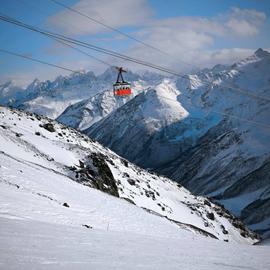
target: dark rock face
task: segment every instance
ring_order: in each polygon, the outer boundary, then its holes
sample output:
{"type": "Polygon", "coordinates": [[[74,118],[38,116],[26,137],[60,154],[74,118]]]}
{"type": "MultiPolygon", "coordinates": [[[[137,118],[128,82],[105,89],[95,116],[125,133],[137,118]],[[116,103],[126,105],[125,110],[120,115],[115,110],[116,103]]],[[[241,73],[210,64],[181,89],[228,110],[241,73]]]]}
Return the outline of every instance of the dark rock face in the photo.
{"type": "Polygon", "coordinates": [[[97,175],[93,181],[96,186],[96,188],[106,192],[112,195],[119,197],[118,190],[116,183],[116,182],[110,169],[106,162],[106,157],[100,153],[92,153],[90,157],[92,160],[94,166],[97,170],[97,175]]]}
{"type": "MultiPolygon", "coordinates": [[[[240,179],[233,185],[225,191],[222,195],[223,199],[230,198],[237,195],[237,194],[242,193],[254,192],[255,191],[259,188],[266,185],[266,184],[270,184],[270,156],[261,166],[256,169],[240,179]]],[[[264,196],[268,195],[267,194],[265,192],[264,196]]]]}
{"type": "Polygon", "coordinates": [[[211,164],[210,158],[218,155],[222,151],[227,149],[234,144],[241,144],[241,139],[239,134],[232,130],[229,130],[229,123],[223,122],[208,131],[203,137],[199,139],[197,144],[183,152],[176,160],[157,169],[161,173],[166,175],[180,183],[197,194],[202,194],[207,195],[217,189],[228,185],[230,181],[234,181],[237,171],[235,171],[235,163],[241,163],[241,158],[237,157],[222,166],[222,169],[218,169],[221,165],[220,161],[218,159],[216,164],[211,164]],[[207,170],[200,172],[203,167],[207,167],[207,170]]]}
{"type": "Polygon", "coordinates": [[[117,185],[112,173],[109,167],[106,162],[107,157],[100,153],[92,153],[87,159],[83,161],[79,160],[79,167],[70,167],[69,169],[75,176],[76,181],[87,186],[93,187],[97,189],[117,197],[119,197],[117,185]]]}
{"type": "MultiPolygon", "coordinates": [[[[263,221],[265,218],[270,216],[270,198],[266,198],[268,199],[259,199],[245,207],[243,211],[241,213],[241,219],[248,225],[252,225],[263,221]]],[[[265,226],[265,228],[259,229],[254,229],[259,233],[268,236],[270,235],[270,231],[269,226],[265,226]]]]}
{"type": "MultiPolygon", "coordinates": [[[[259,223],[270,216],[270,158],[250,156],[243,154],[240,149],[243,143],[242,132],[232,128],[229,123],[225,121],[213,127],[203,136],[198,141],[195,145],[182,153],[180,157],[169,163],[157,169],[158,172],[164,174],[182,184],[187,188],[196,194],[205,195],[213,198],[215,202],[220,201],[242,220],[253,229],[260,233],[255,224],[259,223]],[[237,211],[226,200],[237,199],[238,196],[242,196],[251,197],[250,202],[237,211]],[[230,150],[239,148],[236,153],[230,150]]],[[[263,232],[267,232],[267,228],[263,232]]],[[[269,225],[268,230],[270,231],[269,225]]]]}
{"type": "Polygon", "coordinates": [[[245,223],[253,228],[258,232],[262,234],[269,233],[270,231],[269,226],[265,226],[264,229],[257,229],[253,225],[264,221],[265,218],[270,217],[270,189],[269,185],[270,181],[270,157],[258,168],[244,177],[240,179],[235,183],[225,190],[224,193],[219,195],[216,199],[229,199],[233,198],[239,194],[242,194],[248,196],[251,194],[258,193],[256,200],[253,200],[244,207],[241,212],[240,217],[245,223]],[[262,190],[259,193],[258,190],[262,190]]]}

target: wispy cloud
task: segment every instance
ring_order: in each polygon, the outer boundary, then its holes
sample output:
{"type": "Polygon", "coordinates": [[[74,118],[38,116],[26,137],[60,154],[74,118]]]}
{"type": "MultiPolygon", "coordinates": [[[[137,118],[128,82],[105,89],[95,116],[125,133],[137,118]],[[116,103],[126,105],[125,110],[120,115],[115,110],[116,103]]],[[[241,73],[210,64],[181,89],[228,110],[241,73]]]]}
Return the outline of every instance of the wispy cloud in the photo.
{"type": "Polygon", "coordinates": [[[132,56],[148,60],[157,64],[161,63],[166,66],[175,68],[179,71],[186,70],[192,66],[197,66],[201,67],[208,66],[219,63],[228,63],[231,61],[235,61],[242,57],[245,57],[253,51],[250,49],[242,49],[237,47],[230,49],[225,48],[217,49],[215,44],[223,39],[231,39],[235,42],[255,36],[259,32],[261,27],[266,19],[266,14],[253,10],[232,8],[230,12],[210,18],[200,17],[178,17],[161,20],[153,20],[137,33],[138,37],[166,52],[171,56],[162,55],[140,45],[135,45],[129,52],[132,56]],[[191,65],[187,65],[182,62],[187,62],[191,65]]]}
{"type": "MultiPolygon", "coordinates": [[[[146,0],[116,0],[112,1],[102,0],[81,0],[71,7],[85,14],[113,27],[119,28],[125,26],[132,26],[141,25],[147,22],[152,15],[152,11],[146,0]]],[[[48,18],[49,24],[69,34],[85,35],[90,34],[94,34],[102,32],[108,32],[109,30],[103,26],[95,23],[86,18],[68,10],[64,10],[48,18]]]]}
{"type": "MultiPolygon", "coordinates": [[[[112,48],[133,57],[173,69],[179,72],[188,72],[195,67],[210,67],[216,64],[229,64],[251,55],[256,48],[249,46],[249,42],[256,39],[267,19],[265,13],[252,9],[241,9],[237,7],[233,7],[226,12],[211,17],[195,16],[189,16],[170,17],[163,19],[157,19],[147,0],[116,0],[112,1],[102,0],[80,0],[72,7],[115,28],[119,28],[129,26],[133,36],[166,52],[166,55],[134,42],[126,42],[127,39],[81,16],[64,9],[52,16],[48,17],[47,22],[53,26],[57,31],[70,35],[80,35],[87,40],[96,41],[106,48],[112,48]],[[245,41],[245,48],[241,47],[245,41]]],[[[44,53],[50,58],[49,62],[55,62],[74,69],[86,69],[100,72],[107,67],[70,49],[54,41],[46,49],[42,49],[42,59],[46,59],[44,53]],[[57,56],[55,60],[51,60],[53,56],[57,56]]],[[[65,72],[45,66],[39,66],[33,70],[9,75],[14,78],[18,78],[22,81],[29,81],[35,77],[43,79],[48,78],[50,79],[65,72]]],[[[144,67],[108,56],[98,55],[96,56],[114,65],[124,65],[131,69],[140,69],[144,67]]]]}
{"type": "Polygon", "coordinates": [[[252,36],[257,34],[262,24],[266,19],[266,15],[262,12],[259,12],[255,10],[251,9],[242,9],[235,7],[234,6],[231,13],[228,17],[227,23],[226,21],[224,25],[224,26],[226,30],[227,34],[233,34],[239,36],[252,36]]]}

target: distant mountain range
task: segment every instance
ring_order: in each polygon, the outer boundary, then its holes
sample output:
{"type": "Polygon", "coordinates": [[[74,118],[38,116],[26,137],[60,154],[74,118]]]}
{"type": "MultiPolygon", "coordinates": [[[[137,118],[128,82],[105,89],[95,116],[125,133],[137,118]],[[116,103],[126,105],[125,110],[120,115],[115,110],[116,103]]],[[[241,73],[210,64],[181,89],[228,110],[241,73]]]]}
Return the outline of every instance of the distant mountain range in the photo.
{"type": "MultiPolygon", "coordinates": [[[[79,73],[74,73],[68,76],[59,76],[53,81],[40,81],[36,79],[28,86],[25,88],[21,88],[17,86],[11,81],[5,83],[0,86],[0,104],[33,112],[52,118],[58,117],[68,106],[88,98],[106,90],[111,89],[112,83],[116,80],[117,74],[116,70],[113,68],[109,68],[103,73],[97,76],[92,72],[87,72],[83,71],[79,73]]],[[[152,85],[155,84],[163,78],[162,76],[151,72],[146,72],[141,75],[130,72],[125,73],[125,78],[132,83],[133,89],[143,90],[152,85]]]]}

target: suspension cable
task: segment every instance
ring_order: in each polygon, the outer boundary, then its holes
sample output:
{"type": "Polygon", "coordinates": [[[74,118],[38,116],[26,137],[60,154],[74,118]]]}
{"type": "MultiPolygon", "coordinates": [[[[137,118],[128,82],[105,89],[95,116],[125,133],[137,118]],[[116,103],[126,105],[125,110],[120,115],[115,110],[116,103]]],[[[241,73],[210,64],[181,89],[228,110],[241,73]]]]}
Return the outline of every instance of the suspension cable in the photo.
{"type": "MultiPolygon", "coordinates": [[[[65,44],[69,43],[84,47],[90,49],[94,50],[98,52],[113,56],[114,57],[139,64],[145,66],[177,76],[186,79],[190,78],[186,75],[180,74],[174,71],[144,61],[129,57],[125,55],[117,53],[117,52],[109,50],[84,42],[75,39],[59,34],[47,31],[21,22],[10,17],[4,15],[4,16],[0,15],[0,20],[2,20],[33,31],[44,35],[51,38],[64,42],[65,44]]],[[[254,98],[258,99],[262,99],[270,102],[270,98],[268,97],[256,95],[250,92],[244,91],[243,89],[236,87],[230,85],[222,84],[222,87],[229,88],[227,89],[235,90],[240,93],[242,93],[254,98]]],[[[203,81],[205,84],[210,86],[215,85],[212,83],[203,81]]],[[[108,63],[105,64],[109,65],[108,63]]],[[[78,48],[75,49],[78,50],[78,48]]]]}

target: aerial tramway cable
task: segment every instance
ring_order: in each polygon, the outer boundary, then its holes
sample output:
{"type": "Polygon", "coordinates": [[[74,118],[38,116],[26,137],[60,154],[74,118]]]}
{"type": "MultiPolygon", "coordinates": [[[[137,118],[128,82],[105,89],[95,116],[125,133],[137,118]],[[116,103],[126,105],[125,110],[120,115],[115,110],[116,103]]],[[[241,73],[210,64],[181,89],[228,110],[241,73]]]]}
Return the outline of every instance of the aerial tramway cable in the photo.
{"type": "MultiPolygon", "coordinates": [[[[97,57],[82,50],[76,47],[71,45],[66,42],[53,38],[51,38],[55,41],[76,51],[80,53],[89,57],[90,58],[94,59],[94,60],[103,64],[110,67],[115,67],[113,66],[107,62],[97,57]]],[[[16,0],[19,4],[23,4],[23,6],[28,6],[28,8],[31,8],[36,10],[42,14],[46,16],[48,16],[48,14],[43,11],[45,10],[42,10],[39,8],[35,6],[33,6],[33,2],[31,5],[29,2],[22,0],[16,0]]]]}
{"type": "Polygon", "coordinates": [[[93,22],[103,26],[104,27],[130,39],[145,46],[161,53],[164,54],[168,55],[167,52],[165,52],[156,47],[155,47],[152,45],[142,41],[126,33],[105,23],[100,21],[95,18],[91,17],[88,15],[82,12],[63,3],[59,1],[55,0],[48,0],[58,5],[63,7],[68,10],[77,14],[88,19],[93,22]]]}
{"type": "Polygon", "coordinates": [[[79,73],[81,72],[72,69],[55,64],[47,62],[46,61],[34,58],[21,54],[7,50],[3,49],[0,48],[0,52],[3,52],[7,54],[15,56],[36,62],[42,64],[50,66],[67,71],[73,72],[75,73],[79,73]]]}
{"type": "MultiPolygon", "coordinates": [[[[156,47],[150,44],[136,38],[118,29],[111,26],[95,18],[91,17],[87,14],[80,11],[79,10],[69,6],[57,0],[48,0],[50,1],[62,7],[63,7],[71,12],[73,12],[83,17],[88,19],[93,22],[103,26],[104,27],[117,33],[122,35],[123,36],[132,40],[160,53],[167,56],[172,58],[173,56],[167,52],[156,47]]],[[[181,62],[193,68],[197,69],[198,68],[194,65],[189,63],[182,60],[178,60],[181,62]]]]}
{"type": "MultiPolygon", "coordinates": [[[[176,72],[163,67],[152,64],[144,61],[129,57],[125,55],[106,49],[102,48],[98,46],[77,40],[63,35],[47,31],[24,23],[7,16],[0,15],[0,20],[2,20],[16,25],[39,33],[51,38],[59,40],[66,43],[80,46],[102,53],[118,58],[135,63],[155,69],[176,76],[186,79],[188,79],[188,76],[176,72]]],[[[237,90],[235,91],[257,99],[262,99],[270,101],[270,97],[260,96],[244,90],[240,88],[229,85],[223,84],[222,87],[233,90],[237,90]]],[[[211,86],[215,85],[213,82],[211,83],[207,81],[202,81],[207,85],[211,86]]]]}
{"type": "MultiPolygon", "coordinates": [[[[47,31],[24,23],[5,15],[4,16],[0,15],[0,19],[2,20],[33,31],[44,35],[51,38],[80,52],[93,58],[96,58],[79,49],[69,44],[70,43],[90,49],[128,61],[132,62],[165,72],[169,74],[183,78],[188,80],[188,76],[180,74],[172,70],[159,66],[118,53],[114,51],[108,50],[95,45],[80,41],[63,35],[47,31]]],[[[36,62],[69,71],[73,72],[77,72],[77,71],[64,67],[46,62],[42,60],[36,59],[23,55],[2,49],[0,51],[30,60],[36,62]]],[[[263,127],[270,128],[270,126],[262,123],[233,115],[218,111],[211,110],[208,112],[211,112],[227,116],[233,118],[241,120],[254,124],[259,125],[263,127]]],[[[251,97],[259,99],[263,99],[270,102],[270,98],[256,95],[252,93],[243,90],[237,87],[233,87],[228,85],[222,85],[220,86],[234,90],[240,93],[245,94],[251,97]]],[[[207,81],[205,84],[211,87],[216,85],[207,81]]],[[[104,64],[111,66],[111,65],[101,60],[104,64]]],[[[158,95],[166,99],[170,99],[164,96],[158,95]]],[[[171,98],[170,100],[177,102],[179,102],[171,98]]],[[[197,107],[193,103],[192,106],[197,107]]],[[[100,60],[98,58],[95,60],[100,60]]]]}
{"type": "Polygon", "coordinates": [[[184,77],[185,75],[180,74],[172,70],[141,60],[136,59],[123,54],[121,54],[111,50],[105,49],[101,47],[88,43],[71,38],[64,35],[55,33],[30,25],[29,25],[5,15],[0,15],[0,20],[31,30],[52,38],[56,39],[73,44],[86,48],[102,53],[118,58],[145,66],[168,73],[175,76],[184,77]]]}

